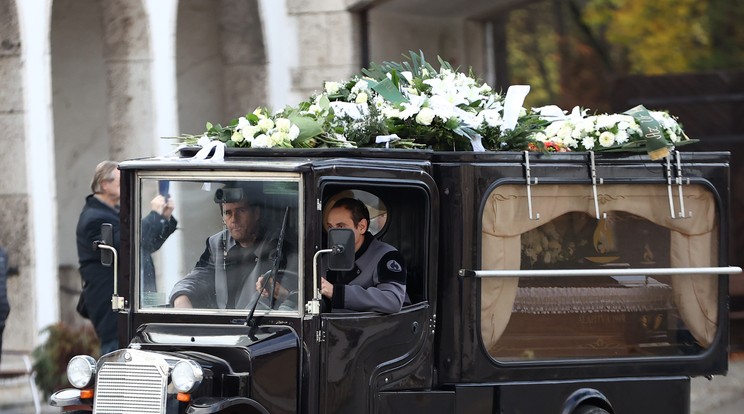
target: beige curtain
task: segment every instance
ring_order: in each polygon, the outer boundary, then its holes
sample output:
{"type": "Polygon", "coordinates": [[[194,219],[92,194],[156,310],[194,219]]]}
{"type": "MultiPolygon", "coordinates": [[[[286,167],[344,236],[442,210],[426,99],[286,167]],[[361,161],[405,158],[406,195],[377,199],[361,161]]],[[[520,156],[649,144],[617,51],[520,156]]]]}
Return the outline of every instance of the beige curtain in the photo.
{"type": "MultiPolygon", "coordinates": [[[[623,211],[642,217],[671,231],[671,267],[693,267],[716,266],[718,233],[715,201],[712,194],[701,185],[684,186],[685,209],[692,212],[692,217],[683,219],[671,219],[667,187],[663,185],[606,184],[598,187],[599,212],[623,211]]],[[[498,187],[488,196],[483,213],[481,269],[488,270],[519,269],[521,257],[521,234],[533,229],[569,212],[581,212],[595,216],[591,185],[544,185],[532,186],[533,212],[540,214],[540,220],[529,220],[525,185],[507,185],[498,187]]],[[[711,343],[717,327],[717,276],[713,275],[673,276],[675,302],[686,325],[700,344],[707,347],[711,343]]],[[[518,278],[484,278],[481,283],[481,331],[485,346],[489,348],[497,342],[508,324],[517,290],[518,278]]],[[[675,187],[674,197],[675,205],[678,211],[678,198],[675,187]]]]}

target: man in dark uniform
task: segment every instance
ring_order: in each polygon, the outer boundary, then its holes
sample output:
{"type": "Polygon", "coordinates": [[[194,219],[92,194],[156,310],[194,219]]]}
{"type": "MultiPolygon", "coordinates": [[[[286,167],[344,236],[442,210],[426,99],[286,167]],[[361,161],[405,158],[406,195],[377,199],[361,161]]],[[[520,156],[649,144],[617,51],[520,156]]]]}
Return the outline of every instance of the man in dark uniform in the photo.
{"type": "Polygon", "coordinates": [[[406,290],[406,282],[407,272],[402,254],[392,246],[376,239],[368,231],[370,219],[369,212],[364,202],[351,198],[343,198],[335,202],[329,213],[326,225],[327,229],[336,228],[349,228],[355,233],[355,267],[349,272],[329,272],[325,278],[321,278],[321,293],[329,302],[333,310],[341,309],[359,311],[374,311],[382,313],[398,313],[407,301],[406,290]]]}
{"type": "Polygon", "coordinates": [[[84,309],[93,324],[101,345],[101,356],[118,348],[117,325],[117,318],[111,307],[111,297],[113,293],[113,267],[102,266],[100,251],[93,248],[93,242],[101,239],[101,224],[106,223],[112,224],[114,248],[119,249],[120,231],[119,211],[120,189],[118,164],[113,161],[103,161],[97,165],[91,185],[92,194],[88,195],[78,221],[76,232],[79,263],[83,286],[82,298],[84,309]]]}

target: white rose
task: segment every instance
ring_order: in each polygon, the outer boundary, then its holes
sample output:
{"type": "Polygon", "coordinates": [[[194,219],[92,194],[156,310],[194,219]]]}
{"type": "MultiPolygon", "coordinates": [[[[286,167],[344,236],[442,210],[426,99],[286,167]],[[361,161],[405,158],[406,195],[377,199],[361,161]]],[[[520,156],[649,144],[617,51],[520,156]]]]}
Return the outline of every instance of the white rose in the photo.
{"type": "Polygon", "coordinates": [[[265,132],[274,127],[274,123],[271,119],[267,118],[264,118],[260,120],[259,119],[258,126],[261,130],[265,132]]]}
{"type": "Polygon", "coordinates": [[[255,138],[252,144],[253,149],[254,148],[270,148],[271,146],[271,140],[269,136],[265,134],[261,134],[255,138]]]}
{"type": "Polygon", "coordinates": [[[292,124],[291,123],[289,119],[285,118],[277,118],[275,123],[276,127],[279,131],[288,132],[292,124]]]}
{"type": "Polygon", "coordinates": [[[599,144],[603,147],[609,147],[613,145],[615,141],[615,136],[609,131],[605,131],[600,134],[599,139],[599,144]]]}
{"type": "Polygon", "coordinates": [[[415,118],[416,122],[422,125],[430,125],[434,119],[435,113],[432,109],[424,107],[418,113],[415,118]]]}
{"type": "Polygon", "coordinates": [[[272,147],[279,146],[283,146],[284,142],[288,143],[289,141],[289,137],[287,133],[282,131],[278,131],[276,132],[270,136],[270,140],[272,145],[272,147]]]}
{"type": "Polygon", "coordinates": [[[367,93],[363,92],[360,92],[357,96],[355,100],[355,103],[360,104],[366,104],[368,99],[368,97],[367,93]]]}
{"type": "Polygon", "coordinates": [[[239,131],[235,131],[231,136],[231,141],[238,143],[242,142],[244,140],[244,136],[239,131]]]}
{"type": "Polygon", "coordinates": [[[250,122],[244,117],[239,117],[237,126],[236,127],[237,130],[241,130],[241,131],[251,126],[250,122]]]}
{"type": "Polygon", "coordinates": [[[299,136],[300,130],[298,126],[294,124],[293,123],[289,130],[288,134],[290,142],[291,141],[293,141],[299,136]]]}
{"type": "Polygon", "coordinates": [[[340,90],[341,84],[337,82],[333,82],[327,81],[324,86],[325,91],[330,95],[332,95],[336,94],[340,90]]]}

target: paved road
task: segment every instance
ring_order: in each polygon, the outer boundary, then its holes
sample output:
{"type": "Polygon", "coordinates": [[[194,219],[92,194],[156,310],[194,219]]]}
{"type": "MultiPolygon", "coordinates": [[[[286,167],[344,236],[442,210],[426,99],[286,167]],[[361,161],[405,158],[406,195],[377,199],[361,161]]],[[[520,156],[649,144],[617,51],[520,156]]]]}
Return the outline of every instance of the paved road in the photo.
{"type": "Polygon", "coordinates": [[[730,360],[729,367],[729,373],[725,376],[717,376],[710,380],[703,378],[693,378],[691,385],[691,414],[706,414],[710,413],[723,414],[740,414],[744,413],[744,359],[730,360]]]}

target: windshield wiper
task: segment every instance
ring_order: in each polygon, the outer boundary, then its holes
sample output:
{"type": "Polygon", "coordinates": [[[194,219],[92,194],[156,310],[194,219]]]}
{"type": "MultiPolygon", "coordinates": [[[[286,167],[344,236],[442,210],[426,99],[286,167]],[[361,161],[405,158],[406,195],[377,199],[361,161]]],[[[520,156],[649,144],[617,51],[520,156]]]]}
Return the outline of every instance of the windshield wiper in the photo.
{"type": "Polygon", "coordinates": [[[272,309],[274,305],[274,292],[276,285],[276,278],[283,253],[283,247],[286,227],[288,219],[289,209],[287,205],[283,218],[281,229],[278,238],[276,253],[270,273],[269,277],[265,277],[257,296],[246,319],[245,324],[247,326],[254,326],[252,319],[258,303],[260,301],[262,292],[264,291],[269,280],[271,280],[272,284],[269,296],[269,309],[272,309]]]}

